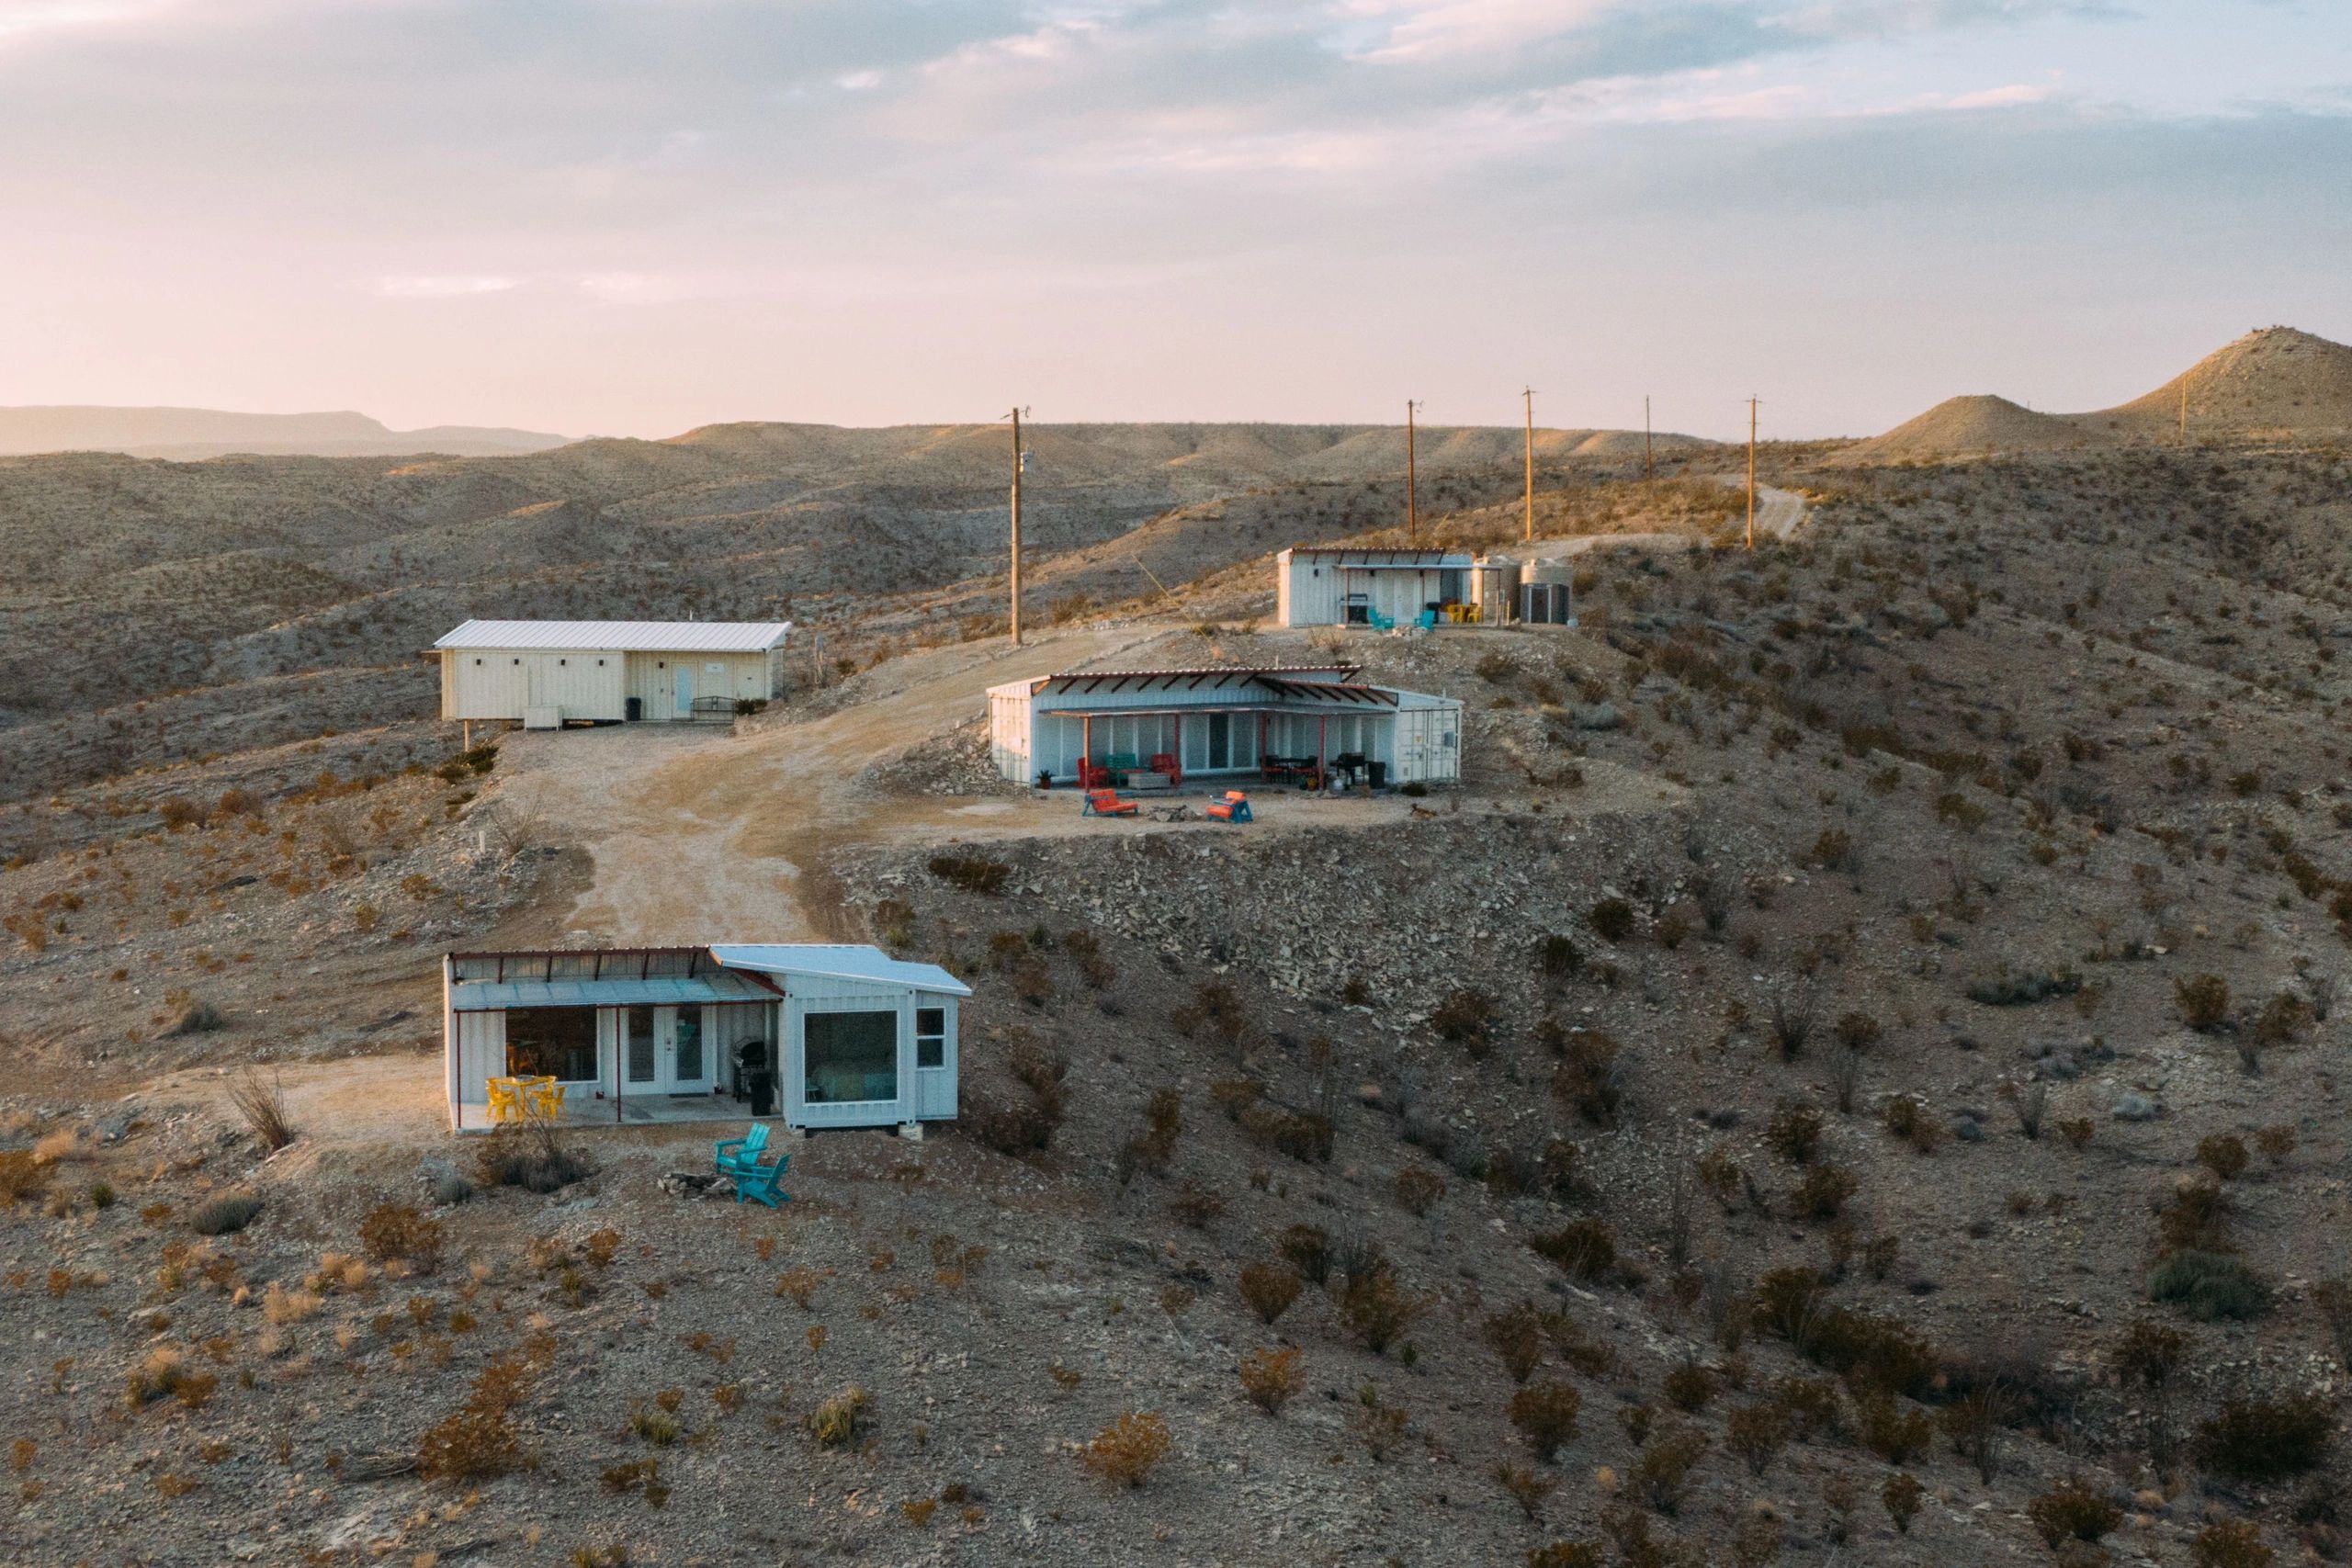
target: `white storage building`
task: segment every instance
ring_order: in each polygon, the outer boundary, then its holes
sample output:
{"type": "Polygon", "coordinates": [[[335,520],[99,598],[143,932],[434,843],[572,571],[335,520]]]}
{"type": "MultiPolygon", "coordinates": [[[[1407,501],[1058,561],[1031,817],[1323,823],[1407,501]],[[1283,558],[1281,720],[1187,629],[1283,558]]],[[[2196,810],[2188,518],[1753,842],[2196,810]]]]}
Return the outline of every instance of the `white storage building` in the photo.
{"type": "Polygon", "coordinates": [[[1357,665],[1067,672],[989,688],[991,755],[1001,776],[1018,782],[1078,783],[1081,759],[1095,768],[1151,768],[1154,757],[1170,758],[1184,776],[1271,775],[1300,771],[1308,761],[1325,774],[1343,757],[1374,763],[1389,784],[1458,780],[1464,704],[1458,699],[1363,683],[1357,665]]]}
{"type": "Polygon", "coordinates": [[[442,678],[441,718],[455,720],[500,719],[523,722],[529,728],[556,728],[566,722],[669,721],[731,716],[739,700],[772,698],[782,694],[784,651],[791,623],[469,620],[436,641],[442,678]]]}
{"type": "Polygon", "coordinates": [[[1521,565],[1511,558],[1436,550],[1293,547],[1277,554],[1277,620],[1286,627],[1351,624],[1383,628],[1410,625],[1425,616],[1436,626],[1469,621],[1499,625],[1514,617],[1521,565]]]}
{"type": "Polygon", "coordinates": [[[560,1121],[583,1124],[723,1121],[778,1113],[789,1127],[906,1126],[957,1114],[959,1003],[971,989],[938,965],[893,959],[876,947],[848,944],[718,944],[701,947],[455,953],[444,956],[446,1077],[452,1130],[479,1131],[492,1126],[490,1079],[551,1077],[562,1089],[560,1121]],[[756,1102],[763,1087],[779,1090],[763,1112],[756,1102]]]}

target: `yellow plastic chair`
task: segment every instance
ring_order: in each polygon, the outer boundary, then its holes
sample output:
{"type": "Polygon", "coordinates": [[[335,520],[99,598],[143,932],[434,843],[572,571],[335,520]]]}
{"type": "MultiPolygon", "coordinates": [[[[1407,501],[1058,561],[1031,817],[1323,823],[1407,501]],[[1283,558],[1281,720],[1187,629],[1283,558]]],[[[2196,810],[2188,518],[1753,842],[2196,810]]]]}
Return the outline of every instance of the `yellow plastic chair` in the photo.
{"type": "Polygon", "coordinates": [[[513,1077],[494,1077],[487,1079],[488,1098],[487,1113],[493,1125],[520,1121],[524,1111],[521,1085],[513,1077]]]}
{"type": "Polygon", "coordinates": [[[565,1086],[550,1075],[529,1082],[525,1090],[530,1112],[536,1117],[551,1121],[560,1118],[564,1104],[565,1086]]]}

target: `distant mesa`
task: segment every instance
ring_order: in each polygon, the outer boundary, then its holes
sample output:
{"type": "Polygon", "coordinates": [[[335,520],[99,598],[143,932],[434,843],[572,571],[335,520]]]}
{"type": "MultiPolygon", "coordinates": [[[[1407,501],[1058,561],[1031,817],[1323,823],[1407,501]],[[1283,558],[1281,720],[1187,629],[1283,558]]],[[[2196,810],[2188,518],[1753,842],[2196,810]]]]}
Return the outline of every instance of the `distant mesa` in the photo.
{"type": "Polygon", "coordinates": [[[539,451],[568,444],[569,436],[515,429],[445,425],[395,432],[371,417],[354,412],[270,414],[188,408],[54,405],[0,408],[0,457],[81,451],[120,453],[136,457],[185,460],[243,454],[276,456],[378,457],[436,454],[462,457],[510,455],[539,451]]]}
{"type": "Polygon", "coordinates": [[[2177,439],[2185,400],[2189,437],[2239,441],[2324,439],[2352,434],[2352,347],[2289,327],[2274,326],[2251,333],[2222,348],[2153,391],[2114,408],[2085,413],[2045,415],[1995,395],[1953,398],[1882,434],[1844,450],[1838,461],[1860,464],[1983,455],[2099,447],[2177,439]]]}

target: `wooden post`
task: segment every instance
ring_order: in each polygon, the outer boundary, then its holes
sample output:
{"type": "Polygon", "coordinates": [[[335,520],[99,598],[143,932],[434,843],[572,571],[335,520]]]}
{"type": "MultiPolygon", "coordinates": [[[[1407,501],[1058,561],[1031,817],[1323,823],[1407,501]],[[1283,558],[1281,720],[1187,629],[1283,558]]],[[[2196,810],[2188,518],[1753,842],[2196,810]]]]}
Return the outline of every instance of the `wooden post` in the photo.
{"type": "Polygon", "coordinates": [[[1091,716],[1090,713],[1081,716],[1081,755],[1080,773],[1080,788],[1091,788],[1091,716]]]}
{"type": "Polygon", "coordinates": [[[1009,617],[1011,644],[1017,648],[1022,644],[1021,616],[1022,528],[1022,482],[1021,408],[1015,407],[1011,412],[1012,468],[1011,480],[1009,617]]]}
{"type": "Polygon", "coordinates": [[[1645,484],[1653,483],[1655,476],[1652,436],[1651,406],[1651,397],[1645,394],[1645,484]]]}
{"type": "Polygon", "coordinates": [[[472,749],[472,743],[470,738],[470,718],[461,720],[461,750],[469,752],[472,749]]]}
{"type": "Polygon", "coordinates": [[[1754,547],[1754,534],[1756,505],[1757,409],[1758,400],[1752,396],[1750,400],[1751,411],[1751,427],[1748,449],[1746,547],[1751,553],[1754,547]]]}
{"type": "Polygon", "coordinates": [[[1523,392],[1525,406],[1524,475],[1524,540],[1531,542],[1534,539],[1534,504],[1532,444],[1532,388],[1526,388],[1523,392]]]}
{"type": "Polygon", "coordinates": [[[1415,415],[1418,405],[1417,400],[1408,400],[1408,544],[1416,543],[1418,536],[1416,435],[1415,415]]]}
{"type": "Polygon", "coordinates": [[[1328,765],[1328,715],[1318,716],[1318,750],[1317,773],[1317,782],[1318,789],[1327,782],[1328,765]]]}

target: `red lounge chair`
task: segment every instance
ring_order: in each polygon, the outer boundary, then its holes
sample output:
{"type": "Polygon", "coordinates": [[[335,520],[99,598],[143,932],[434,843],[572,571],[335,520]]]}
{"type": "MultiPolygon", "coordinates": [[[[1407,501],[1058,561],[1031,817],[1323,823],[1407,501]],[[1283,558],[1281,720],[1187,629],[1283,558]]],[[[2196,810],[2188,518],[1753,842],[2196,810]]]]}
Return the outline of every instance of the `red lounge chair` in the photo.
{"type": "Polygon", "coordinates": [[[1136,802],[1121,800],[1115,790],[1106,789],[1088,789],[1081,814],[1106,817],[1136,816],[1139,808],[1136,802]]]}
{"type": "Polygon", "coordinates": [[[1208,818],[1233,823],[1248,823],[1255,821],[1247,795],[1240,791],[1227,791],[1222,800],[1211,803],[1204,807],[1204,815],[1208,818]]]}

